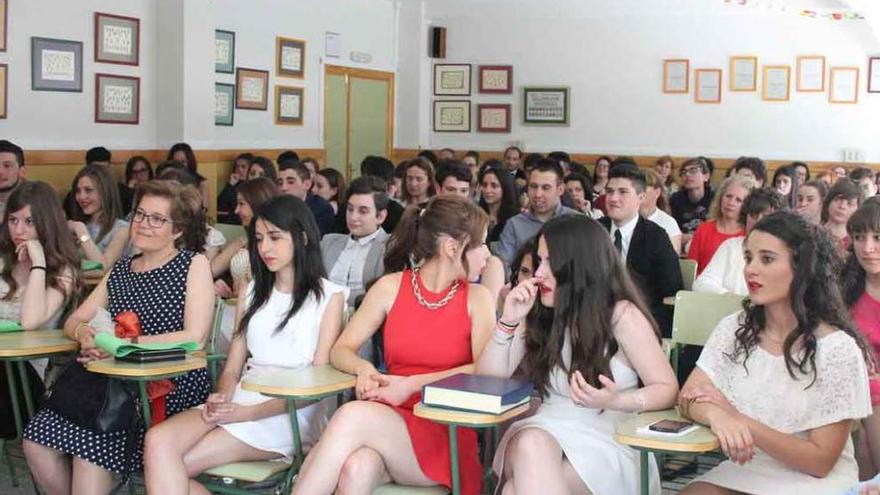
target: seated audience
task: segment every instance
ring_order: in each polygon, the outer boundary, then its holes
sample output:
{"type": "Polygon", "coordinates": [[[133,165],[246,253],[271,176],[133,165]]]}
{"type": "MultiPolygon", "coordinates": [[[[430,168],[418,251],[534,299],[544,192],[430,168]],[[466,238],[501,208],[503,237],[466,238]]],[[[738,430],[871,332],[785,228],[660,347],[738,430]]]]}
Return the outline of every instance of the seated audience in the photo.
{"type": "Polygon", "coordinates": [[[828,231],[836,242],[838,252],[841,259],[845,259],[851,245],[851,240],[846,231],[846,225],[851,215],[855,212],[859,205],[860,193],[858,186],[850,179],[844,177],[838,179],[828,192],[823,203],[821,218],[822,224],[828,231]]]}
{"type": "MultiPolygon", "coordinates": [[[[9,197],[0,232],[0,319],[18,322],[25,331],[46,328],[58,328],[63,313],[78,301],[83,288],[79,278],[79,259],[73,239],[67,232],[64,215],[55,191],[48,184],[41,182],[27,182],[16,188],[9,197]]],[[[0,439],[13,439],[16,435],[5,367],[0,369],[0,417],[5,418],[0,424],[0,439]]],[[[42,380],[46,373],[47,359],[32,360],[25,366],[31,388],[27,393],[43,394],[42,380]]]]}
{"type": "Polygon", "coordinates": [[[518,171],[521,171],[522,166],[523,152],[518,146],[511,146],[506,148],[503,155],[504,163],[507,170],[515,179],[518,171]]]}
{"type": "MultiPolygon", "coordinates": [[[[505,493],[524,494],[549,493],[638,493],[640,476],[637,452],[613,440],[612,434],[617,424],[634,413],[670,408],[678,392],[677,380],[660,345],[660,335],[638,288],[631,281],[606,233],[595,221],[579,216],[562,216],[546,222],[537,235],[537,268],[532,278],[522,280],[507,296],[502,314],[477,365],[476,373],[510,377],[520,366],[544,400],[534,416],[515,422],[502,437],[493,463],[505,493]]],[[[651,462],[649,478],[653,492],[659,493],[660,482],[655,463],[651,462]]],[[[615,189],[615,173],[627,165],[619,165],[610,172],[608,191],[615,189]]],[[[616,192],[609,192],[609,214],[613,213],[616,192]]]]}
{"type": "Polygon", "coordinates": [[[858,186],[860,194],[860,202],[864,201],[868,198],[876,195],[878,190],[875,177],[875,173],[872,169],[865,167],[861,167],[855,169],[850,172],[849,177],[858,186]]]}
{"type": "MultiPolygon", "coordinates": [[[[841,285],[845,304],[850,310],[853,320],[876,356],[880,350],[880,200],[875,198],[865,201],[847,221],[847,231],[852,241],[852,247],[841,275],[841,285]]],[[[862,427],[856,451],[860,474],[859,479],[867,479],[876,475],[880,469],[880,380],[873,370],[869,381],[872,409],[871,415],[862,421],[862,427]]]]}
{"type": "Polygon", "coordinates": [[[763,187],[765,184],[767,176],[767,168],[765,163],[760,158],[743,156],[736,159],[733,166],[734,173],[737,175],[744,175],[753,179],[759,184],[759,187],[763,187]]]}
{"type": "Polygon", "coordinates": [[[438,188],[438,194],[454,194],[470,200],[471,194],[471,188],[473,181],[473,176],[469,167],[462,162],[454,159],[440,161],[437,168],[436,181],[438,188]]]}
{"type": "Polygon", "coordinates": [[[503,165],[498,160],[486,162],[480,172],[479,177],[480,198],[479,204],[489,217],[489,231],[486,242],[491,243],[499,241],[502,232],[508,220],[519,213],[516,190],[513,177],[503,169],[503,165]]]}
{"type": "Polygon", "coordinates": [[[837,179],[846,178],[848,174],[846,167],[842,165],[835,165],[830,168],[832,173],[837,179]]]}
{"type": "MultiPolygon", "coordinates": [[[[82,363],[107,356],[95,347],[94,338],[98,330],[91,325],[94,318],[105,309],[114,318],[124,314],[126,320],[137,319],[142,333],[129,339],[136,343],[205,342],[210,331],[213,302],[210,268],[207,260],[194,252],[204,244],[204,218],[198,193],[194,188],[169,182],[153,181],[140,186],[135,197],[133,223],[131,231],[132,244],[142,254],[118,260],[88,297],[64,323],[64,335],[80,344],[80,359],[63,370],[56,383],[76,386],[54,387],[51,397],[61,396],[42,407],[27,425],[23,447],[31,471],[38,485],[47,493],[109,493],[113,485],[112,473],[128,474],[140,469],[143,432],[136,419],[127,428],[105,432],[98,429],[94,421],[83,420],[83,415],[96,417],[103,400],[89,397],[59,398],[77,390],[92,389],[96,395],[106,390],[109,377],[85,371],[82,363]],[[201,231],[202,238],[193,245],[184,245],[185,231],[201,231]]],[[[201,368],[171,379],[170,391],[152,398],[153,423],[203,403],[208,396],[209,382],[205,369],[201,368]]],[[[136,418],[136,400],[123,404],[126,411],[119,412],[136,418]]]]}
{"type": "Polygon", "coordinates": [[[267,177],[274,181],[278,180],[278,173],[275,164],[270,160],[264,157],[257,156],[253,158],[247,172],[247,179],[252,179],[260,177],[267,177]]]}
{"type": "MultiPolygon", "coordinates": [[[[178,162],[171,162],[171,164],[163,168],[162,172],[157,175],[157,180],[166,181],[175,181],[181,185],[190,185],[194,187],[198,186],[197,179],[184,167],[178,162]]],[[[196,252],[203,254],[210,262],[219,253],[221,249],[226,243],[226,239],[222,232],[206,223],[205,245],[196,252]]],[[[202,203],[203,211],[208,211],[204,205],[204,198],[199,194],[202,203]]],[[[193,232],[185,232],[184,237],[195,235],[193,232]]]]}
{"type": "Polygon", "coordinates": [[[852,422],[867,417],[871,412],[867,369],[874,364],[864,341],[846,313],[836,277],[838,264],[833,243],[826,233],[793,212],[783,211],[771,214],[757,223],[745,239],[745,275],[751,296],[745,300],[744,310],[723,318],[709,338],[696,366],[679,395],[680,413],[711,428],[728,459],[695,480],[681,494],[788,493],[836,495],[855,484],[859,477],[850,436],[852,422]]]}
{"type": "MultiPolygon", "coordinates": [[[[298,198],[282,195],[267,202],[256,212],[253,229],[249,231],[251,258],[259,262],[254,266],[254,279],[238,302],[239,321],[216,392],[210,395],[205,404],[177,415],[150,430],[145,441],[145,478],[147,490],[152,493],[189,493],[206,491],[194,478],[207,469],[232,462],[278,459],[293,461],[294,443],[286,399],[275,399],[241,388],[241,381],[253,374],[275,369],[328,364],[331,347],[340,333],[347,289],[324,278],[317,227],[309,208],[298,198]]],[[[297,409],[296,414],[304,447],[307,451],[318,439],[334,406],[333,397],[297,409]]]]}
{"type": "MultiPolygon", "coordinates": [[[[249,236],[245,235],[229,241],[215,258],[211,260],[211,268],[213,276],[218,279],[215,283],[215,292],[222,297],[233,297],[241,293],[251,279],[250,258],[248,252],[249,236]],[[231,288],[219,277],[226,273],[230,273],[233,283],[231,288]]],[[[234,214],[240,219],[244,229],[250,229],[255,212],[265,203],[278,194],[277,186],[271,179],[264,177],[243,181],[237,188],[237,204],[234,214]]]]}
{"type": "Polygon", "coordinates": [[[797,208],[797,201],[799,189],[798,177],[796,169],[791,165],[785,165],[777,169],[773,176],[773,186],[782,194],[786,201],[786,206],[791,209],[797,208]]]}
{"type": "Polygon", "coordinates": [[[277,156],[275,161],[279,164],[287,162],[300,162],[301,160],[297,152],[290,150],[285,150],[277,156]]]}
{"type": "Polygon", "coordinates": [[[401,200],[405,206],[418,205],[422,205],[436,194],[435,184],[434,167],[429,160],[417,159],[413,159],[404,162],[403,169],[404,182],[402,186],[401,200]]]}
{"type": "Polygon", "coordinates": [[[795,161],[790,164],[794,168],[796,172],[798,185],[801,186],[807,182],[811,180],[811,176],[809,166],[807,163],[800,161],[795,161]]]}
{"type": "Polygon", "coordinates": [[[692,158],[682,163],[679,173],[682,181],[679,191],[673,194],[669,199],[670,213],[678,223],[682,233],[682,246],[686,247],[695,231],[706,218],[710,208],[714,195],[709,183],[710,175],[708,164],[701,158],[692,158]]]}
{"type": "Polygon", "coordinates": [[[197,180],[198,189],[203,199],[209,197],[208,183],[205,177],[199,174],[198,169],[198,164],[197,159],[193,150],[189,144],[181,142],[174,145],[169,149],[166,159],[176,161],[184,165],[197,180]]]}
{"type": "MultiPolygon", "coordinates": [[[[694,281],[693,286],[693,291],[722,294],[732,293],[744,296],[748,295],[748,289],[743,272],[745,264],[743,257],[743,236],[736,236],[722,242],[708,264],[694,281]]],[[[752,190],[743,202],[739,215],[739,223],[745,226],[746,236],[761,218],[774,212],[787,207],[783,196],[774,188],[765,187],[752,190]]]]}
{"type": "Polygon", "coordinates": [[[373,176],[363,176],[354,180],[346,193],[345,208],[348,234],[329,233],[321,239],[321,253],[327,277],[331,282],[350,289],[348,305],[354,308],[356,298],[364,294],[366,287],[385,273],[383,262],[388,236],[381,226],[385,219],[389,202],[384,181],[373,176]]]}
{"type": "Polygon", "coordinates": [[[325,168],[318,171],[313,177],[314,180],[312,188],[312,193],[326,200],[333,209],[334,215],[338,213],[340,197],[345,193],[346,188],[345,179],[341,173],[337,170],[332,168],[325,168]]]}
{"type": "Polygon", "coordinates": [[[734,176],[724,180],[715,194],[707,220],[698,227],[693,236],[688,251],[688,258],[698,263],[697,274],[700,274],[709,262],[720,244],[729,238],[744,236],[744,225],[740,221],[741,217],[740,212],[743,201],[751,190],[755,189],[757,184],[751,178],[740,176],[734,176]]]}
{"type": "Polygon", "coordinates": [[[521,245],[534,236],[545,222],[556,216],[567,214],[576,214],[577,212],[562,205],[561,198],[564,192],[563,174],[558,162],[550,159],[540,159],[528,172],[528,190],[529,207],[528,211],[513,216],[506,223],[501,233],[498,254],[508,266],[521,245]]]}
{"type": "Polygon", "coordinates": [[[825,170],[820,172],[817,176],[817,180],[824,182],[829,189],[835,182],[838,178],[836,174],[829,170],[825,170]]]}
{"type": "MultiPolygon", "coordinates": [[[[386,185],[386,190],[389,200],[387,210],[387,214],[382,225],[383,230],[387,233],[393,232],[396,226],[403,214],[404,208],[398,201],[394,200],[394,196],[396,188],[391,184],[397,179],[395,176],[395,168],[391,161],[384,157],[371,155],[364,158],[361,164],[361,176],[372,176],[382,180],[386,185]]],[[[348,234],[346,222],[346,207],[337,212],[334,229],[334,233],[348,234]]]]}
{"type": "MultiPolygon", "coordinates": [[[[322,168],[316,159],[309,157],[304,157],[300,162],[307,167],[314,184],[315,177],[322,168]]],[[[281,162],[278,162],[280,166],[281,162]]]]}
{"type": "Polygon", "coordinates": [[[136,187],[140,184],[153,180],[154,174],[152,167],[149,161],[145,156],[137,155],[130,158],[126,163],[124,174],[124,180],[125,192],[123,193],[123,188],[119,188],[120,192],[120,198],[123,204],[123,214],[128,215],[131,210],[131,203],[136,187]]]}
{"type": "Polygon", "coordinates": [[[446,160],[455,160],[455,151],[450,148],[444,148],[439,151],[438,156],[438,162],[446,160]]]}
{"type": "Polygon", "coordinates": [[[622,164],[612,168],[606,189],[608,216],[598,220],[608,231],[613,240],[614,247],[622,257],[660,329],[665,336],[671,333],[672,314],[671,307],[664,305],[663,298],[675,295],[677,291],[682,289],[682,277],[677,254],[674,250],[667,234],[660,226],[639,216],[639,208],[645,194],[646,184],[645,174],[636,165],[622,164]]]}
{"type": "Polygon", "coordinates": [[[292,195],[299,198],[307,204],[315,217],[318,226],[322,236],[332,231],[335,215],[331,205],[323,198],[312,193],[311,189],[313,184],[310,173],[307,167],[301,163],[285,162],[280,165],[277,182],[280,193],[292,195]]]}
{"type": "Polygon", "coordinates": [[[535,268],[535,264],[534,259],[536,246],[534,237],[521,246],[517,252],[510,266],[509,275],[509,282],[504,286],[499,294],[497,313],[501,313],[503,309],[503,305],[508,293],[522,281],[532,278],[535,268]]]}
{"type": "Polygon", "coordinates": [[[798,191],[798,201],[796,211],[813,224],[821,224],[822,209],[824,200],[828,192],[828,186],[823,180],[812,180],[801,185],[798,191]]]}
{"type": "Polygon", "coordinates": [[[600,210],[605,214],[607,214],[605,206],[605,195],[608,178],[608,173],[611,167],[612,159],[607,156],[601,156],[596,161],[593,169],[592,180],[594,191],[594,207],[600,210]]]}
{"type": "Polygon", "coordinates": [[[592,208],[594,197],[592,184],[587,176],[576,172],[572,172],[565,176],[564,180],[566,192],[571,200],[572,208],[594,219],[602,218],[603,214],[601,210],[592,208]]]}
{"type": "Polygon", "coordinates": [[[675,180],[675,161],[668,155],[664,155],[657,159],[655,163],[654,170],[659,177],[664,188],[665,195],[668,199],[673,194],[679,190],[678,184],[675,180]]]}
{"type": "Polygon", "coordinates": [[[217,208],[218,222],[228,224],[240,224],[240,219],[233,213],[237,204],[237,197],[236,190],[238,185],[247,179],[248,170],[254,157],[249,153],[242,153],[237,156],[233,162],[232,169],[227,182],[217,199],[217,208]]]}
{"type": "Polygon", "coordinates": [[[428,163],[433,167],[437,165],[439,160],[436,154],[430,150],[426,149],[421,151],[417,154],[417,158],[421,159],[428,163]]]}
{"type": "MultiPolygon", "coordinates": [[[[343,405],[305,461],[292,494],[371,493],[376,486],[389,482],[418,486],[451,485],[448,427],[413,415],[412,408],[419,401],[423,385],[454,374],[471,372],[485,345],[494,320],[494,302],[484,287],[466,282],[481,272],[490,254],[485,246],[487,217],[473,202],[453,196],[434,197],[424,209],[410,207],[390,240],[384,265],[389,272],[375,283],[331,350],[331,364],[340,370],[357,375],[356,400],[343,405]],[[387,374],[380,374],[371,363],[358,357],[357,351],[382,326],[387,374]]],[[[477,457],[476,432],[464,428],[457,430],[462,494],[477,495],[480,491],[482,470],[477,457]]]]}
{"type": "Polygon", "coordinates": [[[129,240],[129,224],[120,218],[122,214],[117,184],[112,178],[107,168],[101,165],[91,164],[81,168],[72,181],[71,190],[74,201],[67,210],[68,227],[75,237],[85,259],[100,263],[108,270],[118,259],[127,253],[129,240]]]}
{"type": "MultiPolygon", "coordinates": [[[[463,163],[468,166],[471,171],[472,176],[476,179],[478,175],[480,167],[480,156],[479,152],[471,150],[466,153],[462,159],[463,163]]],[[[478,184],[472,184],[472,190],[477,194],[479,193],[478,184]]],[[[478,196],[474,198],[479,200],[478,196]]]]}
{"type": "Polygon", "coordinates": [[[647,170],[645,173],[646,183],[645,196],[640,206],[639,211],[644,218],[653,222],[662,227],[669,237],[672,246],[676,253],[681,253],[681,231],[677,223],[673,217],[668,214],[668,203],[666,195],[666,189],[660,175],[652,170],[647,170]]]}
{"type": "Polygon", "coordinates": [[[4,213],[8,199],[11,194],[19,184],[24,183],[26,174],[24,155],[22,148],[7,140],[0,140],[0,216],[4,213]]]}

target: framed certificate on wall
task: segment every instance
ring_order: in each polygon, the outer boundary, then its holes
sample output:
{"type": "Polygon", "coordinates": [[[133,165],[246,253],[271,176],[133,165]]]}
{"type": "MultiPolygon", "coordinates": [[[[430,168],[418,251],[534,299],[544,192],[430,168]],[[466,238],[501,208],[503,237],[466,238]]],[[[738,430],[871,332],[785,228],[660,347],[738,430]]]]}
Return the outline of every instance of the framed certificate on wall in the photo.
{"type": "Polygon", "coordinates": [[[525,87],[523,91],[523,123],[528,124],[555,125],[569,126],[569,99],[570,91],[568,87],[525,87]]]}
{"type": "Polygon", "coordinates": [[[685,93],[689,92],[689,59],[667,59],[663,61],[663,92],[668,94],[685,93]]]}
{"type": "Polygon", "coordinates": [[[799,92],[823,92],[825,89],[825,56],[799,56],[797,59],[797,69],[796,90],[799,92]]]}
{"type": "Polygon", "coordinates": [[[832,103],[855,104],[858,102],[859,75],[859,67],[832,67],[830,70],[830,82],[829,101],[832,103]]]}
{"type": "Polygon", "coordinates": [[[722,73],[722,69],[695,69],[695,102],[700,103],[721,103],[722,73]]]}
{"type": "Polygon", "coordinates": [[[868,63],[868,87],[867,91],[870,93],[880,93],[880,57],[870,57],[868,63]]]}
{"type": "Polygon", "coordinates": [[[762,99],[765,101],[788,101],[790,96],[790,77],[791,67],[787,65],[768,65],[763,67],[763,78],[762,99]]]}
{"type": "Polygon", "coordinates": [[[757,57],[753,56],[734,56],[730,58],[729,79],[729,87],[730,91],[756,91],[757,87],[757,57]]]}

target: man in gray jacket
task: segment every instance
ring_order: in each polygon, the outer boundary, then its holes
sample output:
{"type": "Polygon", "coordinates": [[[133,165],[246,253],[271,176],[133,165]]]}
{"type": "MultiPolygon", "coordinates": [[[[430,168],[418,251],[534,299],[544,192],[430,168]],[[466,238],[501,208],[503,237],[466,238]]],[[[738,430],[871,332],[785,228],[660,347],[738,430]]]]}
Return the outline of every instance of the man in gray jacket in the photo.
{"type": "Polygon", "coordinates": [[[328,277],[333,283],[351,288],[348,306],[353,306],[356,298],[364,293],[367,285],[385,273],[383,261],[386,243],[389,236],[381,227],[386,217],[389,199],[387,195],[384,181],[373,176],[363,176],[352,181],[346,193],[346,223],[350,234],[326,234],[321,241],[322,256],[328,277]]]}

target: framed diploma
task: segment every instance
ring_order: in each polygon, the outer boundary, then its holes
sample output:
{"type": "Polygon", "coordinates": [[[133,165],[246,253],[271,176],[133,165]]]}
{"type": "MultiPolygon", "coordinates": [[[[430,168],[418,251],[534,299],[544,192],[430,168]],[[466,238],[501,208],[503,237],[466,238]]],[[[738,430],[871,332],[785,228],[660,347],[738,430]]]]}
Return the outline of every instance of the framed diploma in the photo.
{"type": "Polygon", "coordinates": [[[790,96],[790,75],[791,67],[786,65],[765,65],[763,68],[763,77],[762,100],[767,101],[788,101],[790,96]]]}
{"type": "Polygon", "coordinates": [[[235,87],[233,84],[215,83],[215,125],[220,126],[233,126],[234,122],[235,87]]]}
{"type": "Polygon", "coordinates": [[[525,87],[523,91],[523,123],[528,124],[557,125],[569,126],[570,91],[568,87],[525,87]]]}
{"type": "Polygon", "coordinates": [[[870,57],[868,63],[868,93],[880,93],[880,57],[870,57]]]}
{"type": "Polygon", "coordinates": [[[700,103],[721,103],[722,76],[722,69],[695,69],[695,102],[700,103]]]}
{"type": "Polygon", "coordinates": [[[796,90],[799,92],[824,92],[825,88],[825,56],[799,56],[797,59],[797,69],[796,90]]]}
{"type": "Polygon", "coordinates": [[[512,66],[479,66],[479,92],[482,93],[508,94],[512,93],[512,66]]]}
{"type": "Polygon", "coordinates": [[[215,30],[215,72],[230,74],[234,73],[235,41],[235,33],[231,31],[215,30]]]}
{"type": "Polygon", "coordinates": [[[130,65],[135,66],[139,65],[139,25],[140,21],[136,18],[96,12],[94,16],[94,58],[96,62],[130,65]]]}
{"type": "Polygon", "coordinates": [[[8,0],[0,0],[0,52],[7,52],[7,32],[8,4],[8,0]]]}
{"type": "Polygon", "coordinates": [[[304,88],[298,87],[282,86],[276,85],[275,90],[275,123],[278,125],[296,125],[298,126],[303,124],[304,95],[304,88]]]}
{"type": "Polygon", "coordinates": [[[470,101],[464,100],[435,100],[433,108],[433,128],[434,132],[470,132],[471,128],[470,117],[470,101]]]}
{"type": "Polygon", "coordinates": [[[667,59],[663,61],[663,92],[668,94],[685,93],[689,92],[689,59],[667,59]]]}
{"type": "Polygon", "coordinates": [[[139,97],[140,79],[136,77],[97,73],[95,81],[95,122],[102,123],[129,124],[139,124],[139,97]]]}
{"type": "Polygon", "coordinates": [[[0,86],[0,119],[6,119],[7,117],[8,87],[8,64],[0,64],[0,86]]]}
{"type": "Polygon", "coordinates": [[[854,104],[858,102],[859,71],[859,67],[832,67],[830,70],[829,87],[830,85],[829,97],[829,101],[833,103],[854,104]]]}
{"type": "Polygon", "coordinates": [[[757,57],[753,56],[734,56],[730,58],[729,77],[729,90],[744,92],[757,90],[757,57]]]}
{"type": "Polygon", "coordinates": [[[292,38],[276,37],[276,73],[278,77],[283,77],[304,78],[306,41],[292,38]]]}
{"type": "Polygon", "coordinates": [[[471,64],[434,64],[434,81],[433,92],[435,96],[470,96],[471,92],[471,64]]]}
{"type": "Polygon", "coordinates": [[[82,65],[83,43],[76,41],[31,37],[31,62],[32,90],[39,91],[53,91],[82,92],[82,65]]]}
{"type": "Polygon", "coordinates": [[[477,126],[478,132],[493,133],[509,133],[511,127],[510,122],[511,108],[511,104],[479,104],[477,107],[478,124],[477,126]]]}
{"type": "Polygon", "coordinates": [[[235,107],[240,109],[263,110],[267,110],[268,104],[268,84],[269,72],[265,70],[261,70],[245,68],[238,68],[236,71],[236,92],[235,107]]]}

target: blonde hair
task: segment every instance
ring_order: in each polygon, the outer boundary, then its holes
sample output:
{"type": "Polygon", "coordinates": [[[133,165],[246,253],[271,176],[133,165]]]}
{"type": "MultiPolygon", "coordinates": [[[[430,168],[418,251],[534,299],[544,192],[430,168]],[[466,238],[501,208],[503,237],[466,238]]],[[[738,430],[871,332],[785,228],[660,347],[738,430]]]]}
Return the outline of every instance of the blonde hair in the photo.
{"type": "Polygon", "coordinates": [[[758,187],[758,182],[750,177],[739,175],[733,175],[723,181],[713,197],[709,212],[708,219],[717,221],[721,219],[721,200],[731,186],[736,185],[741,187],[750,192],[758,187]]]}
{"type": "Polygon", "coordinates": [[[668,213],[669,211],[668,200],[666,196],[666,190],[659,174],[653,170],[645,170],[646,186],[647,187],[653,188],[661,190],[657,200],[656,207],[668,213]]]}

